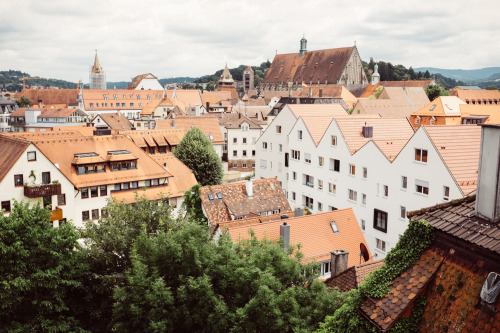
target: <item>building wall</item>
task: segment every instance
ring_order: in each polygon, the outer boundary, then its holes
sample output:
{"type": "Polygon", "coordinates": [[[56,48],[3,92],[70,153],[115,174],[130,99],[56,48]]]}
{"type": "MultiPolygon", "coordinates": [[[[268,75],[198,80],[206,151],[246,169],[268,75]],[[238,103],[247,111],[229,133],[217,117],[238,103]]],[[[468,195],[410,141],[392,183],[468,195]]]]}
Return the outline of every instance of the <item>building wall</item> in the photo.
{"type": "Polygon", "coordinates": [[[301,118],[290,132],[289,139],[289,150],[300,150],[300,160],[290,159],[288,190],[288,199],[293,209],[305,206],[304,197],[314,198],[311,212],[315,213],[334,208],[339,209],[352,207],[371,251],[381,258],[394,246],[407,227],[409,219],[401,217],[401,206],[406,208],[406,211],[412,211],[444,202],[443,195],[443,186],[448,186],[450,190],[449,201],[463,196],[460,190],[423,130],[418,131],[411,139],[392,164],[372,141],[367,144],[352,156],[335,121],[328,128],[321,142],[315,147],[301,118]],[[387,232],[381,231],[374,228],[375,208],[387,213],[387,232]],[[428,163],[415,162],[415,148],[426,149],[428,153],[428,163]],[[425,195],[416,192],[416,180],[429,182],[429,194],[425,195]],[[330,170],[330,159],[340,160],[340,172],[330,170]],[[376,238],[385,242],[385,252],[377,249],[376,238]],[[311,187],[304,183],[304,175],[315,177],[311,187]],[[349,189],[357,192],[356,200],[349,200],[349,189]],[[407,176],[407,189],[402,189],[402,176],[407,176]],[[337,146],[331,146],[331,135],[337,136],[337,146]],[[355,175],[349,175],[349,164],[355,165],[355,175]],[[336,185],[335,193],[329,193],[329,182],[336,185]],[[298,141],[296,133],[299,129],[303,131],[303,139],[298,141]],[[307,152],[311,155],[311,163],[306,163],[304,157],[307,152]],[[319,156],[325,157],[323,166],[319,166],[319,156]],[[363,178],[363,167],[367,167],[367,177],[363,178]],[[384,186],[388,186],[388,196],[384,195],[384,186]],[[324,183],[321,189],[319,186],[319,179],[324,183]],[[363,203],[363,194],[366,194],[366,203],[363,203]],[[293,181],[293,172],[297,174],[293,181]]]}
{"type": "Polygon", "coordinates": [[[106,89],[106,77],[105,73],[94,73],[91,71],[89,75],[89,88],[92,89],[98,89],[103,90],[101,89],[106,89]]]}
{"type": "Polygon", "coordinates": [[[162,90],[163,88],[157,79],[152,79],[154,78],[148,79],[149,78],[145,78],[141,80],[141,81],[137,86],[135,89],[136,90],[162,90]]]}
{"type": "Polygon", "coordinates": [[[227,136],[228,158],[228,166],[229,170],[252,171],[252,164],[255,159],[255,155],[253,155],[253,151],[257,154],[256,148],[256,144],[261,134],[261,129],[253,129],[249,128],[244,132],[241,127],[237,129],[225,129],[227,136]],[[238,168],[233,168],[232,162],[238,164],[238,168]],[[242,163],[247,163],[247,167],[243,168],[242,163]],[[246,139],[246,143],[242,143],[244,139],[246,139]],[[237,155],[233,155],[235,151],[237,155]],[[247,155],[243,155],[245,151],[247,155]],[[233,141],[236,140],[236,143],[233,141]]]}
{"type": "Polygon", "coordinates": [[[295,115],[291,111],[286,105],[270,124],[257,141],[256,146],[256,166],[255,171],[257,179],[277,177],[281,183],[286,195],[289,195],[287,181],[288,167],[285,166],[285,154],[289,153],[288,140],[288,135],[296,121],[295,115]],[[281,126],[281,133],[277,133],[277,126],[281,126]],[[265,142],[267,144],[267,148],[262,147],[265,142]]]}

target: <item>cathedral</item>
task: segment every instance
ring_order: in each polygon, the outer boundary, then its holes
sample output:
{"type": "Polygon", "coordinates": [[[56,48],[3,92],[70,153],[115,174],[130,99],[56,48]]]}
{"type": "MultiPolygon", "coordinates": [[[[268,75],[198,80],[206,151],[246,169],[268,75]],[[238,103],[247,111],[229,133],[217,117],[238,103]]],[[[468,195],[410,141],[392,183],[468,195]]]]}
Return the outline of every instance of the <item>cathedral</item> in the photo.
{"type": "Polygon", "coordinates": [[[106,77],[104,72],[101,66],[100,65],[97,54],[97,51],[96,51],[94,63],[90,70],[89,77],[89,85],[90,89],[100,89],[98,90],[106,89],[106,77]]]}
{"type": "Polygon", "coordinates": [[[260,86],[261,90],[287,90],[291,89],[295,91],[301,89],[303,85],[312,86],[344,86],[350,90],[358,90],[368,86],[368,81],[356,46],[341,48],[312,51],[307,51],[307,40],[303,37],[300,42],[300,48],[298,53],[281,54],[276,55],[260,86]]]}

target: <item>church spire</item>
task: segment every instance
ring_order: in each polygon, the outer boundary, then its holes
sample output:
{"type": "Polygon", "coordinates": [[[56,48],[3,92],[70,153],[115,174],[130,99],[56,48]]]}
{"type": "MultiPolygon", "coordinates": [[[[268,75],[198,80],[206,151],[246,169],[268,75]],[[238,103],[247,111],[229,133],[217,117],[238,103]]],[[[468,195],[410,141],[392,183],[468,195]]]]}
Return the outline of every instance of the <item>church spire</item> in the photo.
{"type": "Polygon", "coordinates": [[[302,39],[300,41],[300,57],[302,57],[307,51],[307,40],[304,35],[302,39]]]}
{"type": "Polygon", "coordinates": [[[101,66],[100,65],[99,60],[97,55],[97,51],[96,49],[94,64],[92,68],[92,72],[95,73],[102,73],[103,71],[101,66]]]}
{"type": "Polygon", "coordinates": [[[220,81],[227,83],[231,83],[234,82],[234,81],[231,75],[226,62],[226,64],[223,72],[220,77],[220,81]]]}

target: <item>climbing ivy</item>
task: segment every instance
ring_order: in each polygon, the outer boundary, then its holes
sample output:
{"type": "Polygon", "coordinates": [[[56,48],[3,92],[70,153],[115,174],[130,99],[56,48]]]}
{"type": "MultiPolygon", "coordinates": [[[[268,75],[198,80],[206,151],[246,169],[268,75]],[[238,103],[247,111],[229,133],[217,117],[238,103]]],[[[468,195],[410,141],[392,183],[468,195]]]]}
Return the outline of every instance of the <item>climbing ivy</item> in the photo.
{"type": "Polygon", "coordinates": [[[403,318],[396,323],[390,330],[391,333],[411,333],[419,331],[419,327],[420,321],[424,312],[425,307],[427,303],[424,295],[419,295],[415,301],[414,307],[413,307],[411,315],[409,318],[403,318]]]}
{"type": "MultiPolygon", "coordinates": [[[[385,258],[385,265],[373,272],[359,288],[360,289],[350,291],[343,305],[337,310],[333,316],[329,316],[320,326],[319,332],[376,332],[376,328],[367,320],[358,313],[357,308],[363,304],[368,297],[373,298],[380,298],[390,292],[389,287],[393,279],[401,274],[414,263],[431,244],[435,238],[434,229],[425,221],[410,221],[409,226],[394,248],[389,252],[385,258]]],[[[412,323],[416,322],[417,327],[421,316],[415,307],[413,312],[417,318],[412,323]]],[[[404,322],[398,325],[399,321],[394,327],[398,332],[401,331],[399,327],[406,327],[410,324],[404,322]]],[[[416,306],[422,306],[417,300],[416,306]]]]}

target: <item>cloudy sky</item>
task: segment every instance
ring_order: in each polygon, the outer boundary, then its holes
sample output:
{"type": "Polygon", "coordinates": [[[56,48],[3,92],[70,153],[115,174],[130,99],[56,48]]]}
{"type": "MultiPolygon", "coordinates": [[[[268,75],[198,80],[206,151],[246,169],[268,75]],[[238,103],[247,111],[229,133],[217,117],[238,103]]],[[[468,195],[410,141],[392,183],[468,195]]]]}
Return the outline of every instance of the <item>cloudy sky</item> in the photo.
{"type": "Polygon", "coordinates": [[[108,81],[128,81],[136,75],[150,72],[161,78],[212,74],[227,62],[230,68],[242,64],[257,65],[279,53],[298,52],[300,39],[305,33],[309,50],[315,50],[351,46],[355,41],[362,58],[388,61],[407,66],[473,69],[500,65],[500,25],[498,0],[466,1],[422,0],[418,1],[392,0],[383,1],[293,0],[227,0],[146,0],[142,1],[120,0],[21,0],[13,1],[1,0],[0,5],[0,70],[16,69],[41,77],[88,82],[88,71],[93,62],[96,48],[108,81]]]}

